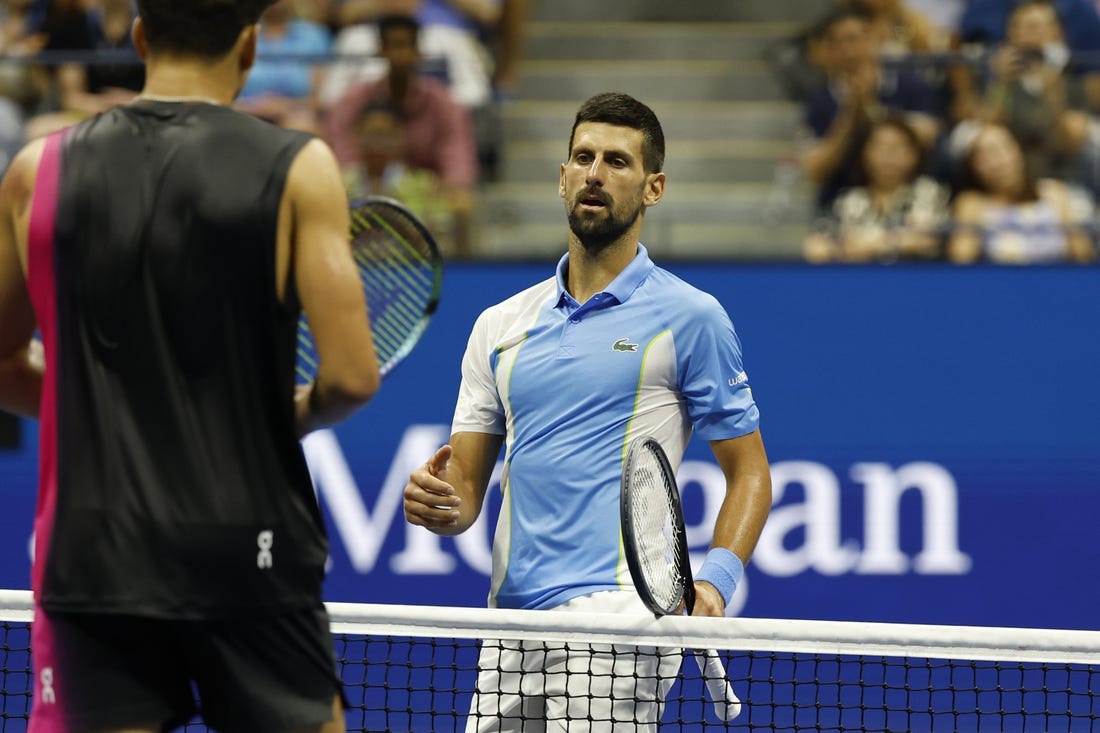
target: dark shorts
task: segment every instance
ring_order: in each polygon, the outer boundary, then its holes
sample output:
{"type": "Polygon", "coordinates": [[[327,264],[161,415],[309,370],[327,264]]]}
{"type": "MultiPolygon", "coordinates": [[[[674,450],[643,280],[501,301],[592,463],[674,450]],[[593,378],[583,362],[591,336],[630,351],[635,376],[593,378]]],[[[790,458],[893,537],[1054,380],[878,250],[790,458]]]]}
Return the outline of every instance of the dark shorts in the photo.
{"type": "Polygon", "coordinates": [[[31,633],[36,689],[29,733],[55,733],[159,725],[167,731],[189,720],[196,713],[195,690],[204,722],[221,733],[278,733],[331,721],[334,697],[342,693],[336,669],[327,613],[321,606],[274,615],[191,621],[100,614],[37,612],[31,633]]]}

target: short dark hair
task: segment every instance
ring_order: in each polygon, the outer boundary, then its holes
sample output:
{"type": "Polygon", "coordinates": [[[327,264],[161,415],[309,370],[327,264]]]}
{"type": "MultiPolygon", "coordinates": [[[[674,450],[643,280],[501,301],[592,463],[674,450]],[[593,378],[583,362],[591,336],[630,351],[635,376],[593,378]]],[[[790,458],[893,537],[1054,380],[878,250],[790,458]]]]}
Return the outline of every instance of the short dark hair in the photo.
{"type": "Polygon", "coordinates": [[[976,171],[975,160],[977,153],[977,137],[985,130],[994,127],[1002,128],[1009,136],[1018,149],[1022,161],[1024,182],[1022,191],[1019,199],[1016,203],[1039,201],[1038,181],[1030,160],[1019,137],[1011,128],[999,123],[985,123],[978,129],[965,152],[961,165],[956,186],[956,193],[969,190],[985,193],[989,191],[987,184],[976,171]]]}
{"type": "Polygon", "coordinates": [[[928,154],[918,134],[902,113],[898,112],[888,112],[884,117],[877,121],[869,128],[861,139],[859,146],[858,175],[862,185],[866,185],[871,181],[864,159],[864,153],[874,133],[881,128],[893,128],[903,135],[909,145],[916,152],[916,159],[913,169],[909,173],[907,180],[909,184],[926,171],[928,163],[928,154]]]}
{"type": "Polygon", "coordinates": [[[571,156],[574,137],[577,127],[586,122],[603,123],[635,129],[643,132],[643,144],[642,149],[644,170],[648,173],[661,172],[664,163],[665,149],[663,130],[655,114],[648,106],[626,94],[609,92],[596,95],[590,98],[582,104],[576,115],[569,139],[569,152],[571,156]]]}
{"type": "Polygon", "coordinates": [[[258,22],[263,13],[273,0],[137,0],[138,13],[143,22],[148,45],[153,51],[188,57],[216,59],[228,53],[233,47],[243,29],[258,22]]]}
{"type": "Polygon", "coordinates": [[[377,25],[380,43],[384,44],[387,34],[393,30],[407,30],[414,35],[414,39],[418,37],[420,26],[419,22],[412,16],[400,14],[390,14],[380,17],[377,22],[377,25]]]}

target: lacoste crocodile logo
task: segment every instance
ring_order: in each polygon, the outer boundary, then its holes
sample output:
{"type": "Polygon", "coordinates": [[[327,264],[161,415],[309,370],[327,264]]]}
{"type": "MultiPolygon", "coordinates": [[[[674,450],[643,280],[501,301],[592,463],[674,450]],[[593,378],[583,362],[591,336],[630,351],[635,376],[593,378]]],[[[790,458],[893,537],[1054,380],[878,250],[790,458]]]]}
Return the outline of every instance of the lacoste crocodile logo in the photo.
{"type": "Polygon", "coordinates": [[[630,343],[628,338],[623,338],[614,342],[612,346],[613,350],[621,352],[636,352],[638,349],[638,344],[630,343]]]}

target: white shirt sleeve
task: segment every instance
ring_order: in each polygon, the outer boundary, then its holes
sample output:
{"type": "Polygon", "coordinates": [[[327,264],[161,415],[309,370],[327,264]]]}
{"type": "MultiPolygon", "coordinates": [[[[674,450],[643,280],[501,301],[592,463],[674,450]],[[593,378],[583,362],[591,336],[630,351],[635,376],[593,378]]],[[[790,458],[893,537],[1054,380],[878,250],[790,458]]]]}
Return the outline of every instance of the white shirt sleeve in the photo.
{"type": "Polygon", "coordinates": [[[492,342],[489,325],[491,318],[483,312],[473,327],[462,362],[462,378],[452,425],[452,434],[463,432],[475,432],[504,435],[506,431],[504,407],[497,387],[495,376],[495,349],[492,342]]]}

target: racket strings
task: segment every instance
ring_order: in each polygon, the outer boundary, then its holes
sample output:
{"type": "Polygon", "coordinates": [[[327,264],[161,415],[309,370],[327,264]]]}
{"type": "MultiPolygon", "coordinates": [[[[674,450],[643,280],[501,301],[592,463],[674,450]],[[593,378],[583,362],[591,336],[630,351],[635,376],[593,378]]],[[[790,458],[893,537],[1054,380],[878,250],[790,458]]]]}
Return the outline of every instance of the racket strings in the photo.
{"type": "MultiPolygon", "coordinates": [[[[409,353],[425,328],[439,291],[441,262],[432,242],[417,221],[400,208],[384,202],[367,202],[353,210],[350,244],[370,313],[372,336],[383,376],[409,353]]],[[[298,334],[296,371],[300,381],[307,382],[315,377],[319,364],[316,347],[303,314],[298,334]]]]}
{"type": "Polygon", "coordinates": [[[407,288],[414,293],[424,293],[425,300],[429,294],[434,277],[430,260],[421,255],[416,258],[411,258],[388,248],[389,242],[378,236],[364,235],[353,237],[353,254],[362,271],[369,274],[373,280],[395,284],[407,288]]]}
{"type": "Polygon", "coordinates": [[[387,207],[388,217],[382,216],[378,210],[363,208],[352,213],[352,231],[354,235],[364,231],[374,231],[383,232],[399,246],[389,251],[395,256],[400,256],[403,250],[412,261],[432,260],[433,253],[417,223],[398,210],[387,207]]]}
{"type": "Polygon", "coordinates": [[[428,297],[403,299],[379,295],[370,298],[369,293],[377,293],[382,289],[395,287],[394,285],[380,278],[372,277],[373,273],[366,272],[362,278],[364,289],[368,294],[368,306],[374,322],[378,324],[379,330],[399,336],[413,326],[419,319],[428,301],[428,297]]]}
{"type": "MultiPolygon", "coordinates": [[[[381,364],[388,364],[393,359],[404,355],[402,348],[412,335],[417,334],[430,298],[431,273],[427,272],[424,277],[417,279],[410,277],[416,271],[403,263],[383,262],[376,259],[375,263],[368,265],[361,263],[360,269],[369,311],[371,315],[376,350],[381,364]]],[[[423,269],[430,270],[429,263],[423,263],[423,269]]]]}
{"type": "Polygon", "coordinates": [[[644,450],[637,456],[631,472],[631,489],[630,520],[634,526],[639,564],[646,586],[659,604],[670,611],[675,609],[683,595],[685,580],[679,569],[681,565],[679,534],[672,497],[676,487],[668,484],[658,459],[650,450],[644,450]]]}
{"type": "Polygon", "coordinates": [[[430,299],[434,277],[429,253],[417,248],[414,243],[425,244],[417,228],[404,218],[386,220],[376,211],[359,212],[354,218],[353,252],[359,265],[371,315],[380,362],[386,363],[399,354],[410,333],[415,332],[430,299]]]}

